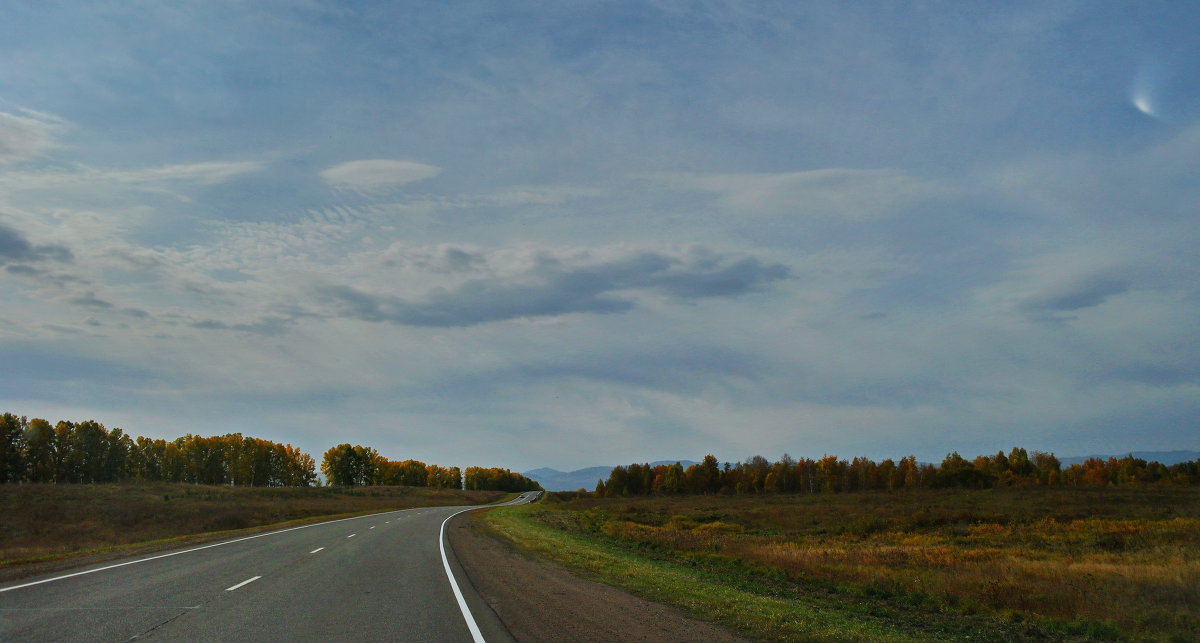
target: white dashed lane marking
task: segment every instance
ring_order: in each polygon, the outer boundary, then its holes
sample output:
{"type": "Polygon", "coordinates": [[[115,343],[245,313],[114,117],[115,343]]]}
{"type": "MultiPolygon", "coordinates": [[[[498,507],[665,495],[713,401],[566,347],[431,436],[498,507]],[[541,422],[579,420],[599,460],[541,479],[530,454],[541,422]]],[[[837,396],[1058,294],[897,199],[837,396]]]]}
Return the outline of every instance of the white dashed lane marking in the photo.
{"type": "Polygon", "coordinates": [[[255,576],[235,585],[226,589],[226,591],[233,591],[238,589],[261,578],[261,576],[255,576]]]}

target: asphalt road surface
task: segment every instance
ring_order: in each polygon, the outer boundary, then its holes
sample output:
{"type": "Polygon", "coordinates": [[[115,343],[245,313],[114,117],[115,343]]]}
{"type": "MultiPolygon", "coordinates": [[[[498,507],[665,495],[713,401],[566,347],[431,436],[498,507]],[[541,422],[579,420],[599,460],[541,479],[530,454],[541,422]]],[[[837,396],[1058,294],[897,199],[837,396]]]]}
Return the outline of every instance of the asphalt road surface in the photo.
{"type": "MultiPolygon", "coordinates": [[[[0,641],[483,641],[495,642],[511,640],[503,626],[465,579],[451,550],[444,547],[443,524],[452,516],[469,507],[433,507],[390,512],[305,526],[101,564],[42,577],[34,577],[0,586],[0,641]]],[[[529,492],[513,502],[529,502],[535,494],[529,492]]]]}

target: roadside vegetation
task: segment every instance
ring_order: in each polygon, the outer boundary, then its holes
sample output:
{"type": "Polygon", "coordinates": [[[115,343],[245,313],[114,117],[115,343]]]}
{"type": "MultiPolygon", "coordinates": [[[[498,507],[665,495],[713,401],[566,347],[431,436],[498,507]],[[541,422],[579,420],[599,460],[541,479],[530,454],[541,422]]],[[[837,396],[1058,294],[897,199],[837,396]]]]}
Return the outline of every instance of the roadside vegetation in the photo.
{"type": "Polygon", "coordinates": [[[489,528],[523,548],[533,550],[593,578],[631,590],[652,600],[680,605],[700,618],[719,621],[751,636],[767,640],[1200,640],[1200,487],[1163,483],[1120,486],[961,488],[804,494],[682,495],[606,498],[584,493],[555,494],[537,506],[493,509],[480,518],[489,528]]]}
{"type": "Polygon", "coordinates": [[[38,484],[0,485],[0,576],[9,576],[28,564],[170,542],[178,539],[217,538],[238,530],[275,527],[336,517],[426,506],[485,504],[507,497],[506,492],[402,487],[353,487],[259,488],[155,482],[151,483],[78,485],[38,484]]]}
{"type": "Polygon", "coordinates": [[[440,488],[463,488],[470,490],[498,490],[512,492],[542,490],[536,481],[504,468],[467,467],[465,473],[457,467],[442,467],[415,460],[393,461],[383,457],[372,448],[358,445],[340,444],[328,450],[323,457],[321,468],[330,484],[348,486],[375,485],[401,485],[440,488]]]}
{"type": "Polygon", "coordinates": [[[1092,487],[1155,484],[1200,485],[1200,460],[1169,465],[1128,456],[1121,458],[1093,458],[1064,468],[1053,454],[1014,447],[1010,452],[979,456],[969,460],[955,452],[947,455],[940,465],[921,463],[913,456],[876,462],[862,456],[847,460],[830,454],[816,460],[807,458],[795,459],[787,455],[773,463],[758,455],[743,462],[721,465],[712,454],[685,469],[680,463],[655,465],[636,464],[614,467],[607,479],[597,482],[595,495],[605,497],[675,494],[837,493],[870,490],[1030,487],[1092,487]]]}
{"type": "MultiPolygon", "coordinates": [[[[3,412],[0,416],[0,485],[32,483],[85,484],[124,482],[165,482],[258,487],[308,487],[320,483],[314,458],[292,446],[234,433],[204,437],[190,434],[169,441],[129,435],[119,428],[109,428],[95,420],[51,422],[3,412]]],[[[503,468],[468,467],[465,472],[457,467],[444,467],[415,460],[389,460],[370,447],[345,443],[331,448],[324,454],[320,467],[327,483],[337,486],[410,486],[443,489],[495,490],[516,492],[542,489],[535,481],[503,468]]]]}

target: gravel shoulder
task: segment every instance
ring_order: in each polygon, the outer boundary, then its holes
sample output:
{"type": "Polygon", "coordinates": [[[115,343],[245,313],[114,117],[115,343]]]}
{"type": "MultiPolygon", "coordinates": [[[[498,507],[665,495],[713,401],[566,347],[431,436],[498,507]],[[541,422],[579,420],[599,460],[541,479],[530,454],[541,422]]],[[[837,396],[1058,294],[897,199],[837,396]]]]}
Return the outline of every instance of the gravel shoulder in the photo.
{"type": "Polygon", "coordinates": [[[643,600],[613,587],[578,578],[559,566],[522,551],[474,526],[469,513],[453,520],[447,532],[451,547],[478,594],[485,600],[516,640],[522,643],[569,641],[633,642],[637,641],[678,642],[706,641],[719,642],[749,641],[720,626],[690,618],[679,609],[643,600]]]}

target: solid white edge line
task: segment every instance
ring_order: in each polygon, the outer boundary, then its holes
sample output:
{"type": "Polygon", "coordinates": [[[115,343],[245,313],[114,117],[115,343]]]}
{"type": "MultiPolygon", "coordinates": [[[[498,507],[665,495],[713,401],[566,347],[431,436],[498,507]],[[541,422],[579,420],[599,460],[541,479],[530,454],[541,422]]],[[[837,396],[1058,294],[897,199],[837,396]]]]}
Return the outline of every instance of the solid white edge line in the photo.
{"type": "Polygon", "coordinates": [[[263,577],[261,576],[255,576],[233,586],[226,589],[225,591],[233,591],[244,586],[263,577]]]}
{"type": "Polygon", "coordinates": [[[473,643],[486,643],[484,638],[468,606],[451,569],[446,552],[445,543],[445,527],[449,520],[462,513],[490,506],[501,506],[515,504],[523,504],[518,501],[524,498],[518,498],[500,505],[486,505],[470,507],[451,514],[441,524],[439,531],[439,548],[444,568],[460,610],[472,635],[473,643]]]}
{"type": "Polygon", "coordinates": [[[484,638],[465,600],[452,571],[446,554],[445,543],[445,527],[448,521],[459,514],[479,508],[473,506],[450,515],[442,522],[439,532],[439,548],[444,568],[461,612],[472,635],[474,643],[486,643],[484,638]]]}
{"type": "Polygon", "coordinates": [[[301,529],[392,513],[398,513],[412,509],[387,512],[383,512],[327,521],[294,527],[216,543],[195,548],[125,562],[26,583],[7,587],[0,588],[0,593],[102,571],[115,568],[188,553],[254,539],[270,536],[301,529]]]}

